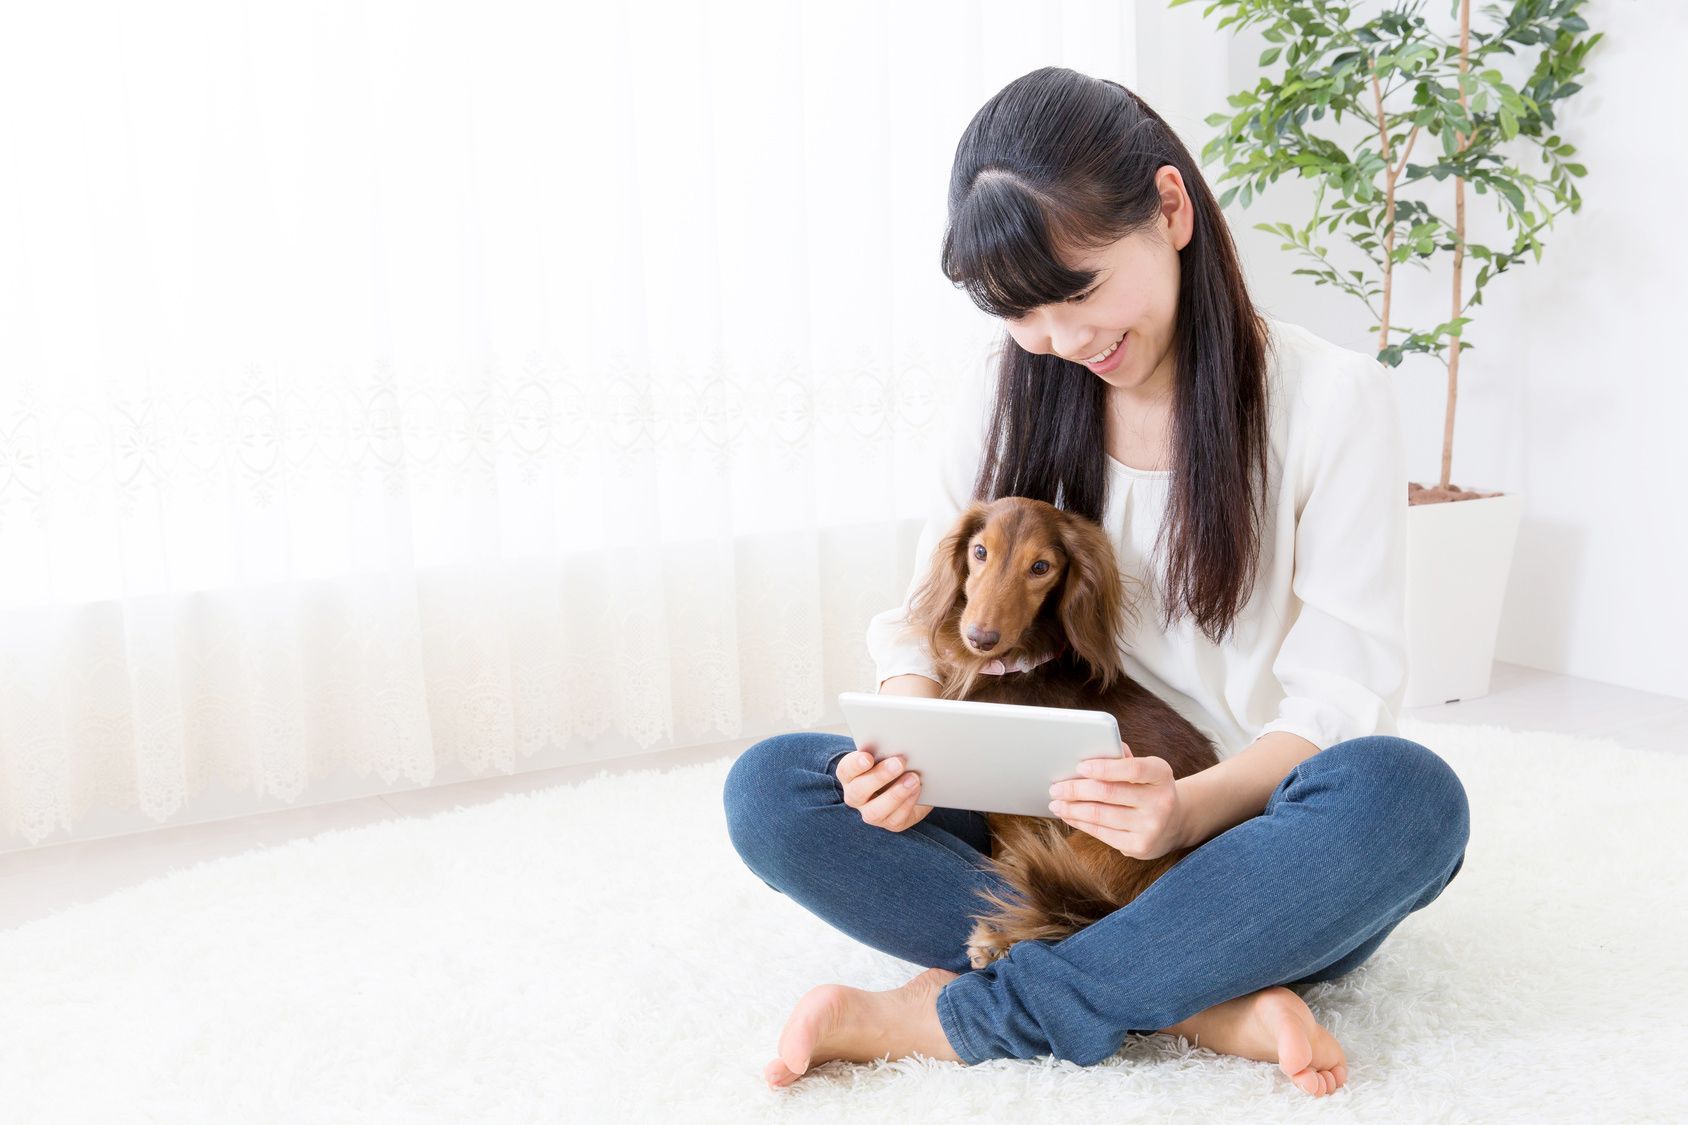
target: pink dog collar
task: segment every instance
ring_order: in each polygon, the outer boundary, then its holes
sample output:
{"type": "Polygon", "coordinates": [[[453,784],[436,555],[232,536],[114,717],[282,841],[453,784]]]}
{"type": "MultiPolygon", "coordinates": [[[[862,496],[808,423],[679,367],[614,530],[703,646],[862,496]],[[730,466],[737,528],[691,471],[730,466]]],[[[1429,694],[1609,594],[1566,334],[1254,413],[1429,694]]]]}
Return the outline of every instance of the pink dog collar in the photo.
{"type": "Polygon", "coordinates": [[[1063,654],[1067,648],[1067,644],[1064,640],[1057,649],[1039,658],[1029,659],[1023,655],[1016,658],[1012,665],[1006,666],[1000,658],[991,660],[979,669],[980,673],[991,675],[1003,675],[1014,672],[1028,671],[1063,654]]]}

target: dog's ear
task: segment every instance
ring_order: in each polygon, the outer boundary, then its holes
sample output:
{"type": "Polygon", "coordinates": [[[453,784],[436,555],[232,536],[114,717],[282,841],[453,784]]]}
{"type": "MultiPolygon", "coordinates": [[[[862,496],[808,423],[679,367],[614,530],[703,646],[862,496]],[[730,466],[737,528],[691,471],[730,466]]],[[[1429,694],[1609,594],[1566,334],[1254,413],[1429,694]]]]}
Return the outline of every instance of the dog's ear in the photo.
{"type": "Polygon", "coordinates": [[[1068,643],[1101,680],[1104,689],[1122,672],[1117,647],[1126,607],[1115,552],[1102,525],[1081,516],[1058,510],[1058,527],[1068,562],[1057,610],[1068,643]]]}
{"type": "Polygon", "coordinates": [[[968,543],[985,524],[988,504],[975,500],[961,512],[951,530],[934,549],[926,578],[910,598],[909,627],[926,636],[929,647],[934,653],[954,653],[958,640],[955,624],[964,608],[964,589],[968,571],[967,554],[968,543]]]}

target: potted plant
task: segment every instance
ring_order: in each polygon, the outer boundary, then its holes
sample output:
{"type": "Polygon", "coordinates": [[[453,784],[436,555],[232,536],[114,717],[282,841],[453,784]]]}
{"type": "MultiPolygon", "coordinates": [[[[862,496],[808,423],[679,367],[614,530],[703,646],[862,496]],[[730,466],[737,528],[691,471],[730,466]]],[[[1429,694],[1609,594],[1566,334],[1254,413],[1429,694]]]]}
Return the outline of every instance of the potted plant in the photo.
{"type": "Polygon", "coordinates": [[[1236,199],[1244,206],[1287,172],[1318,181],[1309,221],[1255,224],[1309,263],[1293,271],[1354,296],[1373,315],[1379,362],[1396,367],[1412,352],[1436,357],[1445,369],[1447,390],[1440,481],[1428,487],[1408,481],[1407,601],[1409,668],[1405,707],[1478,697],[1487,692],[1503,596],[1523,504],[1517,493],[1460,488],[1450,478],[1460,356],[1472,349],[1467,328],[1490,280],[1542,252],[1540,234],[1562,211],[1580,209],[1574,147],[1555,134],[1554,104],[1578,92],[1583,57],[1600,38],[1577,13],[1584,0],[1515,0],[1510,9],[1484,7],[1494,26],[1472,29],[1470,0],[1454,0],[1459,22],[1457,41],[1435,33],[1419,13],[1424,3],[1407,0],[1360,21],[1350,5],[1333,0],[1216,0],[1203,11],[1225,10],[1218,27],[1260,25],[1269,44],[1258,64],[1283,70],[1228,98],[1235,112],[1210,114],[1205,123],[1223,128],[1203,149],[1203,163],[1223,160],[1221,207],[1236,199]],[[1447,257],[1451,298],[1449,319],[1427,330],[1392,322],[1395,269],[1408,264],[1427,270],[1447,257]],[[1514,236],[1504,249],[1466,241],[1466,182],[1480,195],[1490,194],[1514,236]],[[1371,268],[1348,268],[1333,261],[1319,235],[1342,234],[1371,268]],[[1510,155],[1530,145],[1538,150],[1546,175],[1532,174],[1510,155]],[[1519,56],[1534,52],[1534,69],[1516,86],[1500,68],[1521,72],[1519,56]],[[1453,222],[1432,207],[1451,193],[1453,222]],[[1467,257],[1480,265],[1468,283],[1467,257]]]}

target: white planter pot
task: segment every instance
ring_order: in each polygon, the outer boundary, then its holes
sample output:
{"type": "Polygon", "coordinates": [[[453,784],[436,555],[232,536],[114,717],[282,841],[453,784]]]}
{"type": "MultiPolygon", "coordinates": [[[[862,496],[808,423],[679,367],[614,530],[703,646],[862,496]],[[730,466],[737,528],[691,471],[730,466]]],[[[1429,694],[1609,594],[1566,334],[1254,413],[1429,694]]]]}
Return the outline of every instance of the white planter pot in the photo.
{"type": "Polygon", "coordinates": [[[1406,560],[1407,593],[1408,675],[1403,707],[1412,707],[1480,697],[1488,693],[1496,636],[1523,505],[1516,493],[1484,498],[1409,506],[1406,560]]]}

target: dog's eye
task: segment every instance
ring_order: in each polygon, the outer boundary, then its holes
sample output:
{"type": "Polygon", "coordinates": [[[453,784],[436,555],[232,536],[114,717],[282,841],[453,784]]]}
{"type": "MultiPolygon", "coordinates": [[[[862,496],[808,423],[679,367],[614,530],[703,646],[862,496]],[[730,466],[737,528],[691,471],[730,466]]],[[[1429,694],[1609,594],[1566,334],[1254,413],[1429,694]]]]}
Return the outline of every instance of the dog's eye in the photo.
{"type": "Polygon", "coordinates": [[[984,545],[975,543],[973,551],[974,557],[982,562],[986,556],[984,545]]]}
{"type": "Polygon", "coordinates": [[[1040,576],[1048,572],[1050,564],[1043,560],[1039,560],[1033,564],[1031,569],[1033,573],[1040,576]]]}

